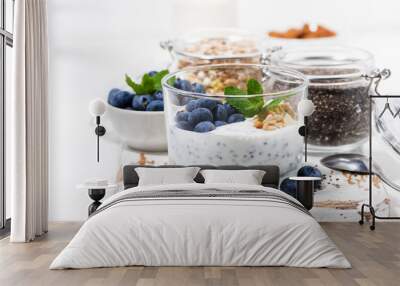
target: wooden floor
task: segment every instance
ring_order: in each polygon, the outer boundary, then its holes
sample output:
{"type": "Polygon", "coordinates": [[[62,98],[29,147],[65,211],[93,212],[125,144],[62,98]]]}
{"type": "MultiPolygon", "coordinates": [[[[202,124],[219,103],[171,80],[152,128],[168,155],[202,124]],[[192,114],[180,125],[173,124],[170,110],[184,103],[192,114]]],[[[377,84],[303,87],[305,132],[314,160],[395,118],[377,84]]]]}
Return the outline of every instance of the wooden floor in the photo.
{"type": "Polygon", "coordinates": [[[43,286],[48,285],[60,286],[65,285],[71,286],[80,285],[134,285],[141,286],[164,285],[170,286],[189,285],[241,285],[245,286],[280,285],[298,286],[305,285],[380,285],[385,286],[400,285],[400,223],[386,223],[380,222],[375,232],[371,232],[367,225],[361,226],[355,223],[326,223],[322,224],[324,228],[351,262],[354,268],[348,270],[332,269],[309,269],[278,267],[133,267],[78,270],[48,270],[49,264],[73,236],[80,226],[78,223],[63,223],[51,224],[49,233],[44,237],[32,243],[26,244],[10,244],[7,239],[0,241],[0,286],[37,285],[43,286]]]}

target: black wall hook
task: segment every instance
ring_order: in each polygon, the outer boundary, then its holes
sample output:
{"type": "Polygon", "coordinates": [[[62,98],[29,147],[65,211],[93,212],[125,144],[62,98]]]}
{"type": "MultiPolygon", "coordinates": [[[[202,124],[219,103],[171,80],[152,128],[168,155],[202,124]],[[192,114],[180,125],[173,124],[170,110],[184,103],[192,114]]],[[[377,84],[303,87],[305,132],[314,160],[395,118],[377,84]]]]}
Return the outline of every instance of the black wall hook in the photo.
{"type": "Polygon", "coordinates": [[[104,136],[106,132],[106,130],[104,126],[100,125],[100,116],[96,116],[96,123],[97,127],[95,129],[95,133],[97,136],[97,162],[99,162],[99,140],[100,136],[104,136]]]}
{"type": "Polygon", "coordinates": [[[304,137],[304,156],[305,162],[307,162],[308,152],[307,143],[308,145],[307,135],[308,131],[307,128],[308,118],[306,115],[304,118],[304,125],[300,127],[299,126],[298,132],[300,136],[304,137]]]}

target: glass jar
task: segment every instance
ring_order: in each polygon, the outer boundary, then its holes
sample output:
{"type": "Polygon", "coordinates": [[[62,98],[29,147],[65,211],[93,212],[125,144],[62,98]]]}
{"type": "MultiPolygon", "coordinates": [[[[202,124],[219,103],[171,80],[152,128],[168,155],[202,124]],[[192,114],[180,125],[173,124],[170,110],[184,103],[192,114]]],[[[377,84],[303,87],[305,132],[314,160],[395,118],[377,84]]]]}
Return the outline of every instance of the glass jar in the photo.
{"type": "Polygon", "coordinates": [[[174,40],[165,41],[160,43],[161,47],[169,51],[172,58],[172,63],[169,70],[179,70],[186,67],[214,64],[235,63],[260,63],[262,40],[256,35],[246,31],[234,29],[212,29],[210,30],[203,30],[190,33],[174,40]]]}
{"type": "Polygon", "coordinates": [[[303,139],[298,132],[299,124],[297,110],[298,103],[304,98],[308,80],[300,73],[292,70],[256,64],[224,64],[193,67],[184,69],[166,76],[163,80],[163,85],[166,117],[169,161],[173,164],[184,165],[213,165],[217,166],[226,165],[258,165],[275,164],[279,166],[282,174],[295,169],[302,162],[303,139]],[[246,95],[232,94],[232,86],[244,90],[256,80],[260,84],[263,90],[259,90],[260,94],[246,95]],[[191,83],[200,84],[204,87],[204,93],[183,90],[175,87],[178,80],[180,84],[185,80],[191,83]]]}
{"type": "Polygon", "coordinates": [[[374,60],[372,55],[368,52],[360,49],[337,46],[304,46],[300,47],[286,48],[273,52],[269,57],[270,63],[283,67],[296,69],[306,75],[309,81],[308,97],[315,104],[315,112],[309,117],[308,132],[308,140],[311,152],[331,152],[350,151],[360,146],[366,139],[368,135],[369,102],[368,93],[368,82],[362,75],[369,74],[374,68],[374,60]]]}

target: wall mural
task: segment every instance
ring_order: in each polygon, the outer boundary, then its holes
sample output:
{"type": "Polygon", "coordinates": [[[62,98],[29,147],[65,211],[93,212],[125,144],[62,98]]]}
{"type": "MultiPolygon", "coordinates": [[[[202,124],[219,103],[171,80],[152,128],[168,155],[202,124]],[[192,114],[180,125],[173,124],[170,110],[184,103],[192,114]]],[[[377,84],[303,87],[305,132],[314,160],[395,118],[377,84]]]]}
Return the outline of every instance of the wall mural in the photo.
{"type": "MultiPolygon", "coordinates": [[[[259,65],[260,51],[258,43],[250,34],[233,32],[210,31],[194,35],[191,41],[166,42],[161,45],[175,55],[171,73],[167,70],[147,72],[137,78],[126,75],[124,80],[126,85],[125,89],[112,88],[108,93],[106,119],[111,128],[106,140],[114,141],[121,146],[120,166],[127,164],[154,165],[168,164],[189,165],[279,165],[282,175],[281,190],[295,196],[296,184],[288,176],[320,177],[321,181],[316,183],[313,213],[319,221],[358,221],[361,204],[368,202],[368,176],[331,170],[320,163],[320,159],[330,154],[359,150],[368,135],[369,83],[361,78],[362,74],[370,72],[372,55],[362,50],[341,47],[325,49],[299,46],[292,50],[283,48],[272,51],[267,60],[276,66],[267,68],[259,65]],[[310,158],[304,163],[304,141],[298,129],[307,122],[310,158]],[[335,58],[358,58],[356,65],[349,60],[348,65],[339,69],[335,58]],[[316,63],[308,57],[309,53],[318,54],[323,62],[316,63]],[[209,66],[216,63],[229,63],[229,65],[209,66]],[[365,65],[358,65],[365,60],[365,65]],[[291,69],[287,68],[289,61],[291,69]]],[[[377,215],[388,216],[398,206],[393,206],[393,197],[398,193],[386,185],[377,177],[373,177],[374,192],[373,196],[377,215]]],[[[116,171],[117,182],[122,180],[121,169],[116,171]]]]}

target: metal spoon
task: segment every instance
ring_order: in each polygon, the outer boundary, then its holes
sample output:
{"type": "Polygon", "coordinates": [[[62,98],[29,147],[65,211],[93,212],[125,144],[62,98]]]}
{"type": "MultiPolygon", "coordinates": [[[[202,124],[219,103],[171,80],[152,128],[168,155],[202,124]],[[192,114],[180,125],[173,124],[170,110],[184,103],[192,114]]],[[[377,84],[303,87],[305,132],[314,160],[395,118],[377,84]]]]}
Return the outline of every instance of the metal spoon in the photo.
{"type": "MultiPolygon", "coordinates": [[[[351,172],[352,173],[364,175],[369,174],[369,158],[364,155],[360,154],[335,154],[323,158],[320,160],[321,164],[328,168],[335,170],[351,172]]],[[[386,176],[380,167],[373,161],[372,169],[372,173],[376,175],[385,183],[394,189],[400,192],[400,185],[393,182],[386,176]]]]}

